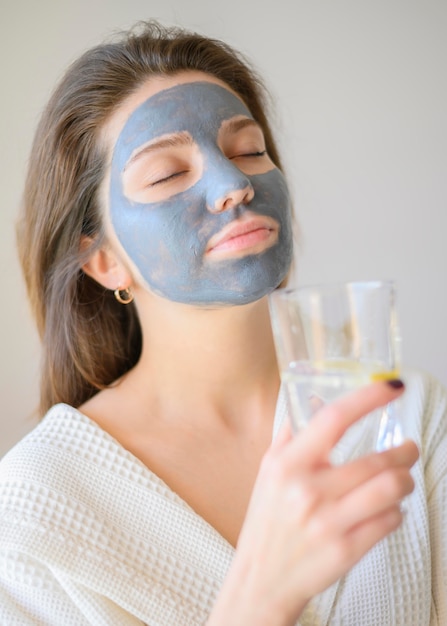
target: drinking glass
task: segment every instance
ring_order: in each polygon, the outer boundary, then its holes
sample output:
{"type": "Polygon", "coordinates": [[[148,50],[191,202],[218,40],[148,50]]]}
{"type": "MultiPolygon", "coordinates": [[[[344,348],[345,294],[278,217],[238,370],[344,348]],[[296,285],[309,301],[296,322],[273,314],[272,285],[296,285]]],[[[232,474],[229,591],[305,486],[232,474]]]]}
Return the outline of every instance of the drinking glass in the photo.
{"type": "MultiPolygon", "coordinates": [[[[339,397],[370,382],[399,377],[400,361],[400,342],[395,305],[396,291],[393,281],[372,281],[321,285],[279,289],[270,295],[269,302],[272,327],[282,382],[285,388],[289,411],[294,432],[305,426],[315,411],[339,397]]],[[[349,429],[334,449],[332,461],[343,462],[374,450],[383,450],[399,444],[403,439],[398,400],[366,416],[349,429]]]]}

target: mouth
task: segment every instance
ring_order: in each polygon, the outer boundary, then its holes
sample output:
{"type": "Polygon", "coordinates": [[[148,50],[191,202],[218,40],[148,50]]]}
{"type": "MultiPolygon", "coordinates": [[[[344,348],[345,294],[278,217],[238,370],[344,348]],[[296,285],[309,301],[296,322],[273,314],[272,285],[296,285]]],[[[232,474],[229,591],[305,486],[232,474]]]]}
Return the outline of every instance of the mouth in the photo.
{"type": "Polygon", "coordinates": [[[242,257],[249,254],[256,254],[262,252],[276,243],[278,238],[279,226],[276,220],[267,216],[262,216],[246,214],[244,217],[233,221],[225,227],[210,239],[206,248],[205,255],[209,258],[217,259],[242,257]]]}

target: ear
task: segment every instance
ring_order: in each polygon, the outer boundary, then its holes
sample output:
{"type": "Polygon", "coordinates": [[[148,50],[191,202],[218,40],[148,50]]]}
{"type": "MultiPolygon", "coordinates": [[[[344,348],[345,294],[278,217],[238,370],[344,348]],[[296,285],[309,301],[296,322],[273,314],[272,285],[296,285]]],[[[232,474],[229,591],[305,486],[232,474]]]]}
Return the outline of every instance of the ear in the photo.
{"type": "MultiPolygon", "coordinates": [[[[111,290],[122,289],[128,288],[132,282],[132,276],[117,254],[106,243],[104,246],[94,251],[91,255],[86,263],[82,267],[82,271],[104,287],[111,290]]],[[[81,251],[86,251],[92,244],[91,238],[84,236],[81,240],[81,251]]]]}

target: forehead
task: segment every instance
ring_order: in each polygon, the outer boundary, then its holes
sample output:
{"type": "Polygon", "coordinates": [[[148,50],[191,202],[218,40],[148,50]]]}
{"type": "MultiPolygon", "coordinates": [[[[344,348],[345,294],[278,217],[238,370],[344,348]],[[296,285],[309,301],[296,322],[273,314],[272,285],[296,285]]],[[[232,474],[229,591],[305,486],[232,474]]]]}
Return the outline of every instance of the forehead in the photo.
{"type": "Polygon", "coordinates": [[[190,133],[198,143],[210,137],[216,137],[222,122],[237,116],[252,117],[249,111],[242,101],[232,92],[220,84],[203,80],[179,84],[161,90],[150,96],[133,110],[124,125],[118,137],[115,148],[115,156],[123,167],[132,152],[142,144],[161,136],[185,131],[190,133]]]}

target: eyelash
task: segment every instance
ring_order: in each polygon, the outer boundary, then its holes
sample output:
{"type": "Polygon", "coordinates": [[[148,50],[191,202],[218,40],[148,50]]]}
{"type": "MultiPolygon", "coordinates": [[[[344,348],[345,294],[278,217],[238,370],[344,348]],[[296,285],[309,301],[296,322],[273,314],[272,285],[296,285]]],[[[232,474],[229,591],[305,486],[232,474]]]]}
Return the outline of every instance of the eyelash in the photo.
{"type": "Polygon", "coordinates": [[[237,155],[231,158],[250,157],[261,157],[265,155],[266,155],[267,151],[265,149],[264,151],[260,151],[251,153],[237,155]]]}
{"type": "Polygon", "coordinates": [[[187,173],[187,170],[183,170],[185,171],[176,172],[162,179],[155,181],[149,185],[149,187],[153,187],[159,184],[161,184],[169,181],[183,174],[187,173]]]}

